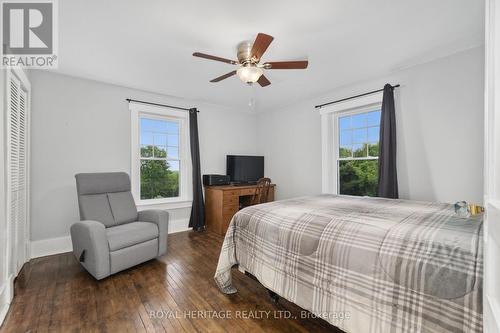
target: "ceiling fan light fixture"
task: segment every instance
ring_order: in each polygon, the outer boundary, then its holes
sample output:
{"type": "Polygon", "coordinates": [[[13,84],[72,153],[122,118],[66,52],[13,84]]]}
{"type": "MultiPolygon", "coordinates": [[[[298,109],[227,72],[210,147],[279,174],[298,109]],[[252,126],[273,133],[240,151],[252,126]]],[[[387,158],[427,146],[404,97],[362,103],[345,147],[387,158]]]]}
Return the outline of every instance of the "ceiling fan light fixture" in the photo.
{"type": "Polygon", "coordinates": [[[222,81],[236,75],[244,82],[250,85],[257,83],[262,87],[267,87],[272,83],[263,74],[265,70],[301,69],[306,69],[308,65],[308,60],[292,61],[279,61],[260,63],[262,57],[273,40],[272,36],[263,33],[259,33],[253,42],[249,41],[241,42],[237,48],[237,61],[194,51],[193,56],[210,60],[226,63],[239,66],[230,72],[210,80],[213,83],[222,81]]]}
{"type": "Polygon", "coordinates": [[[243,82],[248,83],[254,83],[258,81],[259,79],[263,74],[263,69],[254,65],[247,65],[241,67],[237,69],[237,74],[238,76],[243,82]]]}

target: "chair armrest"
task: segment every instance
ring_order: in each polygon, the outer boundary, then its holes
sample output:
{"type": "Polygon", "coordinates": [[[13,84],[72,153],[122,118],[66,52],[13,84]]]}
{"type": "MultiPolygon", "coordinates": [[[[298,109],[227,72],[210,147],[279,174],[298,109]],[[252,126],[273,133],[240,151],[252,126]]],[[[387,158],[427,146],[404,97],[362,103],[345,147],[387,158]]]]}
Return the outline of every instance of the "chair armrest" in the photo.
{"type": "Polygon", "coordinates": [[[89,220],[85,220],[73,224],[70,229],[71,236],[73,247],[73,252],[76,257],[87,270],[98,280],[106,277],[110,275],[110,255],[109,246],[105,230],[105,226],[100,222],[89,220]]]}
{"type": "Polygon", "coordinates": [[[138,221],[156,223],[158,227],[159,232],[158,256],[160,256],[166,253],[167,245],[168,223],[169,219],[169,215],[167,211],[161,210],[156,210],[152,209],[150,210],[144,210],[138,212],[138,221]]]}

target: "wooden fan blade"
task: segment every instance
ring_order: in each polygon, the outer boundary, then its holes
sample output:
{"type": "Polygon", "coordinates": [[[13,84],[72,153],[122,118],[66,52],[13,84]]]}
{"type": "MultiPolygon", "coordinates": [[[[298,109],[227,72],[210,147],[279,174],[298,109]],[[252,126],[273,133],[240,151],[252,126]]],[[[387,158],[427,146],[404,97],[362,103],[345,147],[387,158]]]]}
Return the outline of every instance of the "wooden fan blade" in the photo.
{"type": "Polygon", "coordinates": [[[238,64],[238,62],[233,60],[228,59],[210,55],[202,53],[196,52],[192,54],[194,55],[193,56],[207,59],[217,61],[223,62],[234,65],[238,64]]]}
{"type": "Polygon", "coordinates": [[[266,62],[264,65],[266,69],[306,69],[308,66],[308,62],[307,60],[305,61],[290,61],[270,62],[266,62]]]}
{"type": "Polygon", "coordinates": [[[275,39],[271,36],[263,33],[259,33],[256,38],[253,44],[251,52],[251,56],[260,59],[269,46],[271,42],[275,39]]]}
{"type": "Polygon", "coordinates": [[[236,70],[234,71],[233,71],[223,75],[211,80],[210,82],[218,82],[225,79],[230,77],[236,74],[236,70]]]}
{"type": "Polygon", "coordinates": [[[259,86],[265,87],[271,84],[271,82],[263,75],[262,74],[257,82],[261,85],[259,86]]]}

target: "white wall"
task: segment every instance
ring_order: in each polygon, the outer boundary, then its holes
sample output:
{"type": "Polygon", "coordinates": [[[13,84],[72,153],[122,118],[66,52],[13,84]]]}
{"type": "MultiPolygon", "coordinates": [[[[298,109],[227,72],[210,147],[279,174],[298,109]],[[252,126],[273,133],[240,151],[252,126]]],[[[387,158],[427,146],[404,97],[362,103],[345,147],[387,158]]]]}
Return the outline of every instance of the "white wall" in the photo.
{"type": "Polygon", "coordinates": [[[398,156],[398,169],[400,196],[407,199],[449,202],[464,200],[482,203],[483,183],[483,146],[484,48],[476,48],[447,57],[399,71],[387,76],[338,89],[323,96],[271,112],[263,112],[258,114],[258,151],[265,155],[266,173],[278,186],[277,197],[284,198],[321,193],[321,139],[320,116],[314,105],[380,88],[386,83],[401,84],[401,88],[396,89],[398,156]]]}
{"type": "MultiPolygon", "coordinates": [[[[187,101],[112,85],[41,71],[31,71],[32,91],[32,104],[31,209],[31,237],[35,255],[51,253],[50,247],[67,246],[70,225],[79,219],[74,174],[81,172],[122,171],[130,173],[130,113],[125,98],[130,98],[189,107],[194,106],[199,108],[199,126],[202,173],[225,173],[225,154],[256,154],[256,115],[216,106],[187,101]]],[[[190,207],[171,211],[170,231],[187,229],[190,207]]]]}
{"type": "MultiPolygon", "coordinates": [[[[483,104],[483,48],[477,48],[397,72],[387,76],[341,88],[317,98],[284,108],[255,115],[212,105],[206,105],[102,83],[40,71],[31,71],[32,93],[32,142],[31,237],[35,251],[44,251],[51,247],[67,246],[70,225],[78,219],[78,213],[74,175],[79,172],[120,171],[130,172],[130,116],[125,98],[134,98],[200,108],[199,118],[202,173],[225,173],[225,154],[264,154],[266,163],[266,173],[277,185],[277,199],[321,193],[321,143],[320,116],[314,105],[381,87],[387,82],[402,84],[396,91],[398,138],[398,164],[400,196],[408,199],[451,202],[462,200],[482,202],[483,104]]],[[[172,228],[179,230],[186,227],[190,209],[171,210],[172,228]]]]}

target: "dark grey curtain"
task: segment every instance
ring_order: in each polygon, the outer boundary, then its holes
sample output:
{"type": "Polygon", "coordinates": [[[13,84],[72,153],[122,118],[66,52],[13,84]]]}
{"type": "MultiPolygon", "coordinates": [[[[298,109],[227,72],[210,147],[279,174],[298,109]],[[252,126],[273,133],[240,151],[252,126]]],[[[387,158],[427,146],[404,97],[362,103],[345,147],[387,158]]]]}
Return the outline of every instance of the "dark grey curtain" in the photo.
{"type": "Polygon", "coordinates": [[[389,84],[384,85],[382,106],[380,128],[380,141],[378,183],[378,196],[388,198],[398,198],[398,187],[396,161],[396,125],[395,108],[393,87],[389,84]]]}
{"type": "Polygon", "coordinates": [[[190,144],[192,163],[193,196],[193,200],[191,214],[189,223],[189,227],[192,227],[196,231],[202,231],[205,227],[205,213],[202,187],[200,163],[199,142],[197,115],[198,112],[196,108],[189,109],[190,144]]]}

